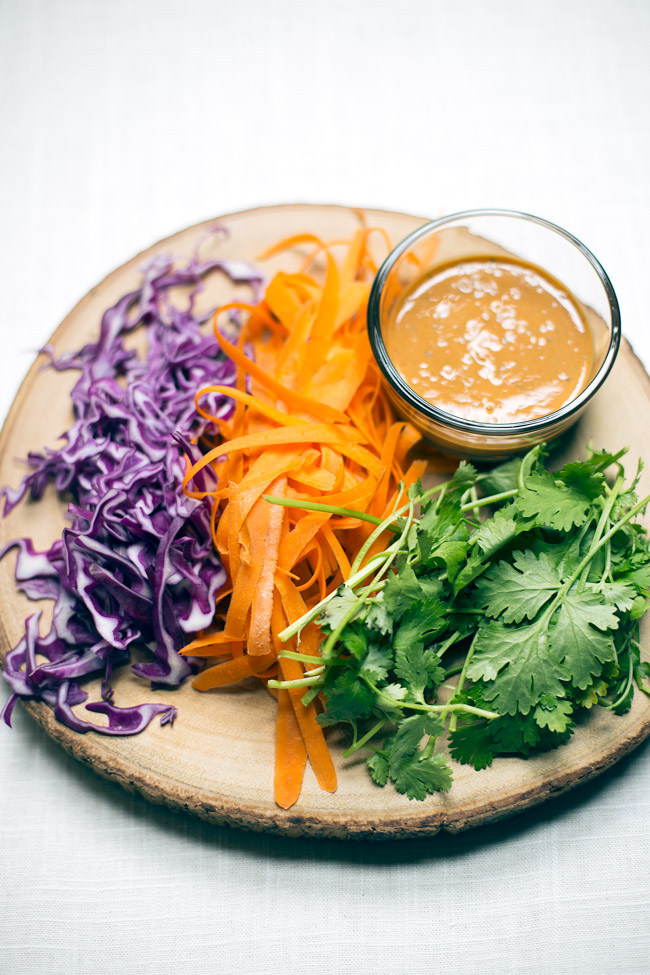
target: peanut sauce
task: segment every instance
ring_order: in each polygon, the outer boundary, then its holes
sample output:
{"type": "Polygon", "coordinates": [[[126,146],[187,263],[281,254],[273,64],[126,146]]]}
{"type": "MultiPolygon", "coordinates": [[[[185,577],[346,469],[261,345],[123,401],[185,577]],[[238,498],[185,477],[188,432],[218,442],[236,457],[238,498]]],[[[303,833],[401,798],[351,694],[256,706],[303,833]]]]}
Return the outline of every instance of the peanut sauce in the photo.
{"type": "Polygon", "coordinates": [[[433,405],[457,417],[488,423],[519,422],[548,415],[572,400],[589,383],[594,355],[591,330],[577,302],[561,283],[536,266],[508,257],[478,257],[449,263],[416,279],[394,304],[385,334],[386,349],[397,371],[414,391],[433,405]]]}

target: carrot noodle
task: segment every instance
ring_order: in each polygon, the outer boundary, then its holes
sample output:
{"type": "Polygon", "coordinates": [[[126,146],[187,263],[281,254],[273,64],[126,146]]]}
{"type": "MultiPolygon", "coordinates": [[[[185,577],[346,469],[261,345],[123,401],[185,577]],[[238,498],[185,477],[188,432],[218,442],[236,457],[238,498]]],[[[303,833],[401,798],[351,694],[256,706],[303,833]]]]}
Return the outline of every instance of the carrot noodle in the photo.
{"type": "MultiPolygon", "coordinates": [[[[383,518],[394,507],[400,482],[409,485],[423,474],[428,462],[409,458],[421,435],[410,425],[395,419],[366,335],[366,304],[377,262],[369,247],[369,238],[378,232],[390,248],[385,232],[363,225],[347,241],[324,242],[313,234],[298,234],[279,242],[260,256],[264,259],[298,248],[305,257],[298,273],[276,272],[259,306],[237,302],[221,307],[212,320],[217,341],[238,369],[237,389],[210,386],[196,391],[196,407],[201,416],[214,422],[214,436],[199,460],[189,461],[183,487],[191,498],[210,498],[212,535],[229,576],[213,632],[198,636],[183,653],[212,658],[212,664],[194,679],[194,687],[204,691],[248,678],[298,680],[319,661],[320,629],[312,622],[300,634],[300,656],[313,659],[314,664],[280,655],[283,650],[297,650],[296,640],[281,644],[279,634],[346,579],[358,551],[375,527],[358,518],[269,504],[262,495],[321,502],[383,518]],[[202,404],[208,393],[223,393],[235,400],[235,412],[227,422],[211,416],[202,404]],[[235,345],[220,329],[226,312],[235,312],[242,329],[235,345]],[[210,467],[219,479],[214,490],[197,490],[193,478],[210,467]]],[[[273,691],[277,704],[274,794],[277,805],[288,809],[299,797],[307,760],[321,789],[336,790],[336,772],[317,714],[317,703],[302,704],[303,686],[273,691]]]]}

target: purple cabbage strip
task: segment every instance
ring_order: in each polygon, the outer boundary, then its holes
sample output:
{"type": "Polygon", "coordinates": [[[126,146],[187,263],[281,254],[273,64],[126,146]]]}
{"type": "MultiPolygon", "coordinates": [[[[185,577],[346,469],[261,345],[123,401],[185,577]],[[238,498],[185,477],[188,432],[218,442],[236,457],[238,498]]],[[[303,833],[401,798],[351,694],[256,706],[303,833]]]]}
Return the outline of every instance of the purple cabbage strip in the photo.
{"type": "MultiPolygon", "coordinates": [[[[194,396],[201,385],[235,385],[236,368],[221,352],[215,339],[199,328],[208,317],[194,314],[195,297],[206,274],[219,269],[234,282],[250,284],[258,301],[263,281],[257,270],[244,261],[191,261],[177,269],[167,257],[157,257],[144,269],[141,288],[126,295],[103,314],[98,341],[49,362],[57,370],[77,369],[81,374],[71,394],[75,418],[59,449],[28,454],[29,472],[16,490],[2,489],[5,516],[26,497],[38,501],[49,481],[69,497],[68,526],[47,552],[36,552],[30,539],[17,539],[0,552],[0,558],[16,547],[16,585],[31,599],[49,598],[54,601],[52,626],[47,636],[40,636],[38,612],[27,619],[23,639],[6,656],[3,675],[13,691],[0,715],[8,725],[18,697],[46,701],[60,721],[81,734],[90,730],[109,735],[131,735],[142,731],[157,714],[162,724],[173,723],[177,708],[162,703],[120,708],[112,703],[111,675],[116,667],[130,661],[133,672],[159,686],[176,687],[199,663],[178,654],[190,635],[211,623],[216,593],[227,578],[213,547],[208,506],[183,494],[184,454],[198,456],[188,439],[202,435],[208,424],[195,413],[194,396]],[[87,704],[86,710],[106,716],[109,725],[99,726],[78,716],[72,708],[88,699],[79,682],[90,676],[102,676],[102,702],[87,704]],[[143,359],[125,346],[123,337],[137,328],[146,330],[147,350],[143,359]],[[168,290],[180,286],[192,287],[188,308],[182,311],[169,301],[168,290]],[[132,650],[142,651],[132,661],[132,650]]],[[[234,401],[211,394],[206,404],[213,414],[228,418],[234,401]]],[[[197,486],[202,490],[215,478],[206,470],[197,486]]]]}

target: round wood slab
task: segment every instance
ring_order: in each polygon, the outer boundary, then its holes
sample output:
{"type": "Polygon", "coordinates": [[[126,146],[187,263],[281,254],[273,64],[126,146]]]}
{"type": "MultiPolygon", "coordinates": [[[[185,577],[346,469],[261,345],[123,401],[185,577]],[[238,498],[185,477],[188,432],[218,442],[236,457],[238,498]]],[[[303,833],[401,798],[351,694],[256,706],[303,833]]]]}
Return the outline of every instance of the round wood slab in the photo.
{"type": "MultiPolygon", "coordinates": [[[[591,779],[643,741],[650,731],[650,699],[637,693],[631,712],[620,718],[598,709],[562,748],[530,759],[500,758],[484,772],[455,764],[452,792],[416,802],[371,782],[362,756],[343,760],[342,731],[328,732],[340,780],[335,795],[320,791],[308,766],[300,799],[289,811],[280,810],[273,802],[274,726],[275,703],[257,681],[199,694],[188,682],[176,691],[154,691],[124,668],[115,683],[115,702],[123,706],[149,701],[173,702],[179,711],[174,727],[160,727],[155,719],[145,732],[130,739],[76,734],[57,722],[48,706],[28,701],[24,707],[54,740],[101,775],[158,802],[211,820],[253,830],[354,839],[378,839],[426,836],[443,829],[456,832],[524,809],[591,779]]],[[[234,214],[189,228],[155,245],[109,275],[80,302],[55,332],[51,342],[57,353],[78,348],[97,336],[102,312],[139,283],[139,268],[157,253],[188,258],[200,243],[202,257],[221,256],[254,260],[262,250],[285,235],[309,231],[330,240],[348,235],[358,226],[358,211],[338,206],[289,205],[264,208],[234,214]],[[208,235],[216,223],[229,229],[229,238],[208,235]]],[[[627,472],[634,471],[639,454],[648,452],[645,420],[650,410],[650,380],[625,341],[616,365],[605,386],[576,429],[566,454],[582,454],[588,440],[612,450],[628,444],[627,472]]],[[[78,374],[42,370],[43,361],[37,359],[19,391],[0,438],[0,484],[17,485],[24,469],[18,459],[55,441],[71,422],[69,392],[78,374]]],[[[63,506],[51,489],[39,504],[23,503],[0,523],[0,545],[26,534],[41,548],[50,545],[63,528],[63,506]]],[[[22,636],[25,619],[36,606],[17,592],[14,580],[14,554],[0,561],[0,661],[22,636]]],[[[385,227],[395,244],[424,221],[420,218],[386,211],[364,211],[368,224],[385,227]]],[[[213,274],[201,299],[206,308],[231,296],[234,288],[213,274]]],[[[259,265],[269,274],[279,266],[294,270],[287,255],[259,265]]],[[[639,490],[650,491],[648,475],[639,490]]],[[[42,622],[49,624],[46,603],[42,622]]]]}

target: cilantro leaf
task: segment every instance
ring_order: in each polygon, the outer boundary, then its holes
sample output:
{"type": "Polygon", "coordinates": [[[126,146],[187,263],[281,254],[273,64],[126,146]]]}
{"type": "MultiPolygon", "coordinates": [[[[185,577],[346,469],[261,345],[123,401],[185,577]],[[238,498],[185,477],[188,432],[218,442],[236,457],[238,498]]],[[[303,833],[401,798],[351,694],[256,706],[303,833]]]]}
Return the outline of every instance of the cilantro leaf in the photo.
{"type": "Polygon", "coordinates": [[[521,458],[516,457],[498,466],[486,474],[482,475],[479,479],[482,494],[486,497],[499,494],[516,489],[518,486],[518,477],[521,464],[521,458]]]}
{"type": "Polygon", "coordinates": [[[402,684],[406,686],[414,700],[423,703],[424,699],[424,692],[428,687],[439,684],[444,678],[444,671],[440,666],[440,659],[434,648],[430,647],[425,650],[420,642],[409,646],[404,646],[396,650],[395,659],[395,672],[402,684]]]}
{"type": "Polygon", "coordinates": [[[446,615],[448,606],[438,599],[430,599],[425,602],[414,604],[403,616],[393,640],[393,645],[396,651],[408,649],[418,643],[424,644],[431,641],[433,637],[443,631],[447,625],[446,615]]]}
{"type": "Polygon", "coordinates": [[[595,593],[587,591],[578,592],[574,590],[565,596],[555,617],[549,636],[550,647],[553,653],[568,669],[574,686],[583,689],[592,683],[593,677],[602,672],[602,665],[616,659],[612,635],[602,630],[615,629],[618,625],[618,619],[612,607],[603,602],[595,593]]]}
{"type": "Polygon", "coordinates": [[[602,598],[622,612],[630,610],[636,596],[636,590],[634,586],[622,581],[599,583],[592,591],[601,594],[602,598]]]}
{"type": "Polygon", "coordinates": [[[579,461],[567,463],[556,475],[562,482],[574,491],[583,495],[591,501],[603,494],[604,478],[603,473],[596,471],[593,460],[579,461]]]}
{"type": "Polygon", "coordinates": [[[450,736],[450,755],[461,764],[470,764],[477,770],[482,770],[492,765],[495,750],[493,735],[489,726],[494,722],[478,721],[469,724],[460,724],[450,736]]]}
{"type": "Polygon", "coordinates": [[[411,607],[413,603],[421,600],[423,593],[417,577],[413,569],[409,566],[405,566],[399,574],[394,573],[389,575],[383,593],[384,605],[395,621],[399,620],[411,607]]]}
{"type": "Polygon", "coordinates": [[[519,526],[516,520],[514,507],[510,505],[506,507],[498,509],[494,516],[484,522],[472,537],[487,559],[500,549],[515,538],[519,526]]]}
{"type": "Polygon", "coordinates": [[[343,583],[338,589],[335,596],[323,607],[319,622],[323,625],[328,625],[333,632],[339,624],[355,604],[361,609],[362,603],[351,588],[343,583]]]}
{"type": "Polygon", "coordinates": [[[527,478],[523,489],[519,494],[514,503],[517,510],[524,518],[533,519],[535,524],[546,525],[559,531],[568,532],[574,526],[579,527],[585,522],[592,498],[581,490],[579,484],[559,482],[548,472],[533,471],[527,478]]]}
{"type": "Polygon", "coordinates": [[[417,749],[425,734],[436,737],[442,733],[444,729],[442,724],[436,716],[427,714],[417,714],[402,720],[397,730],[390,740],[389,755],[389,764],[392,777],[404,759],[412,755],[417,749]]]}
{"type": "Polygon", "coordinates": [[[452,497],[446,496],[436,504],[430,504],[422,515],[417,526],[420,543],[425,539],[428,543],[429,549],[444,538],[462,522],[462,513],[459,500],[452,497]]]}
{"type": "Polygon", "coordinates": [[[367,759],[367,763],[372,779],[380,786],[385,786],[388,780],[388,773],[389,769],[387,757],[381,752],[376,752],[367,759]]]}
{"type": "Polygon", "coordinates": [[[462,459],[447,485],[448,492],[458,488],[462,494],[476,483],[478,477],[478,473],[475,467],[470,463],[462,459]]]}
{"type": "Polygon", "coordinates": [[[570,679],[569,671],[549,650],[546,626],[541,622],[511,628],[498,621],[493,621],[480,626],[472,645],[474,653],[467,669],[467,676],[472,680],[484,680],[483,694],[486,700],[502,714],[527,714],[545,692],[557,698],[565,696],[563,681],[570,679]]]}
{"type": "Polygon", "coordinates": [[[349,653],[358,659],[362,659],[366,654],[368,646],[368,632],[363,625],[353,623],[347,625],[343,630],[339,638],[342,645],[349,653]]]}
{"type": "Polygon", "coordinates": [[[573,706],[571,702],[565,699],[558,699],[543,695],[541,700],[534,711],[534,716],[535,720],[540,727],[548,729],[555,732],[564,732],[571,726],[571,716],[573,713],[573,706]]]}
{"type": "Polygon", "coordinates": [[[428,557],[436,563],[440,564],[446,568],[448,578],[450,582],[454,581],[467,556],[468,544],[468,532],[464,531],[456,537],[450,537],[444,540],[435,547],[428,557]]]}
{"type": "Polygon", "coordinates": [[[650,564],[631,570],[625,577],[625,581],[631,583],[640,594],[647,594],[650,589],[650,564]]]}
{"type": "Polygon", "coordinates": [[[398,792],[406,794],[410,799],[423,801],[427,795],[438,791],[447,792],[451,787],[453,778],[451,769],[444,755],[435,752],[433,755],[419,759],[415,756],[409,761],[401,764],[392,779],[398,792]]]}
{"type": "Polygon", "coordinates": [[[487,615],[494,618],[501,617],[505,623],[520,623],[524,618],[533,619],[541,608],[561,586],[561,582],[550,554],[542,553],[538,556],[529,551],[519,551],[514,553],[513,559],[514,565],[504,561],[499,562],[477,581],[476,590],[478,605],[486,611],[487,615]]]}
{"type": "Polygon", "coordinates": [[[390,717],[401,716],[401,704],[407,696],[407,689],[398,683],[392,682],[380,688],[380,696],[375,699],[375,709],[390,717]]]}
{"type": "Polygon", "coordinates": [[[389,636],[392,632],[393,628],[393,623],[392,618],[385,604],[382,591],[372,604],[368,613],[365,619],[366,626],[372,630],[380,634],[389,636]]]}
{"type": "Polygon", "coordinates": [[[381,648],[371,643],[366,656],[363,660],[359,672],[360,677],[367,679],[376,684],[386,679],[389,671],[393,665],[393,657],[389,648],[381,648]]]}
{"type": "MultiPolygon", "coordinates": [[[[520,715],[497,718],[491,721],[481,720],[460,724],[450,736],[450,755],[461,764],[469,764],[478,770],[484,769],[492,764],[494,757],[501,755],[520,755],[526,757],[531,754],[559,746],[571,736],[574,722],[568,721],[563,731],[554,731],[547,727],[542,728],[535,719],[537,708],[526,716],[520,715]]],[[[569,703],[561,700],[562,705],[569,703]]]]}
{"type": "Polygon", "coordinates": [[[372,693],[365,683],[359,681],[355,672],[351,670],[346,670],[326,689],[327,707],[323,714],[318,715],[318,720],[322,725],[327,726],[340,722],[355,723],[358,719],[368,717],[371,712],[373,701],[372,693]]]}

